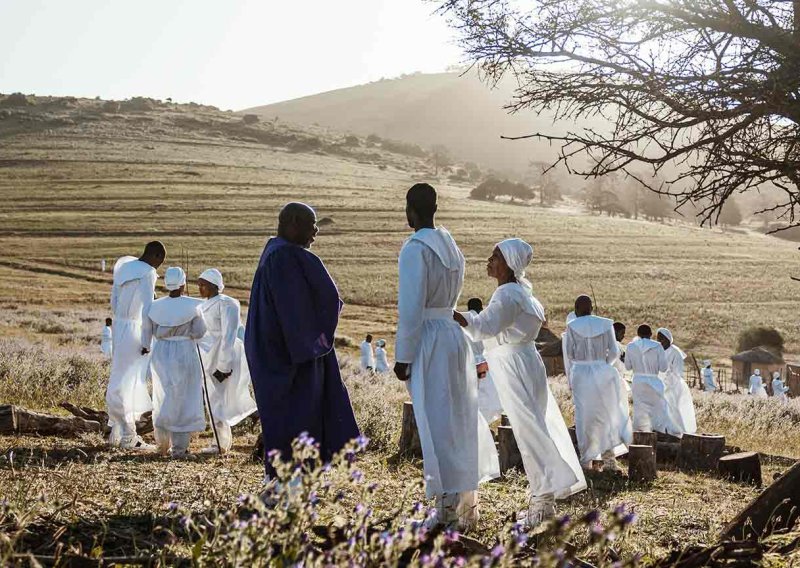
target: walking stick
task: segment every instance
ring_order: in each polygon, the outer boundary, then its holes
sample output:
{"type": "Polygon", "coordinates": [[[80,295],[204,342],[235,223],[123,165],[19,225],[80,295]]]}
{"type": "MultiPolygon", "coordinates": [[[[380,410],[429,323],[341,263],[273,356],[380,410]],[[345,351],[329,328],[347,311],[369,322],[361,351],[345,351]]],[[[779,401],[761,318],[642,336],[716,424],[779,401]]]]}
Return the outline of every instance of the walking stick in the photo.
{"type": "Polygon", "coordinates": [[[216,425],[212,410],[210,398],[207,387],[207,379],[201,354],[199,348],[199,346],[196,342],[196,348],[201,367],[203,378],[202,388],[211,421],[212,428],[217,445],[219,454],[222,455],[222,450],[216,425]]]}

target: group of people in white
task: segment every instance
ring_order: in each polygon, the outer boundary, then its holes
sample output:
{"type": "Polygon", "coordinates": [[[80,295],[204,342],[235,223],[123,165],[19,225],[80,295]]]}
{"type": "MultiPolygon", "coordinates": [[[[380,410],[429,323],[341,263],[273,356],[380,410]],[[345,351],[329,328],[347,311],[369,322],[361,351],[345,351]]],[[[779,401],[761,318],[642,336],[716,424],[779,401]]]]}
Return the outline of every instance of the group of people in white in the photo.
{"type": "Polygon", "coordinates": [[[373,373],[384,374],[389,372],[390,370],[386,348],[386,341],[382,338],[375,343],[375,350],[372,346],[373,338],[372,334],[367,334],[364,341],[360,344],[360,367],[362,371],[373,373]]]}
{"type": "MultiPolygon", "coordinates": [[[[749,383],[748,394],[757,398],[768,398],[768,394],[766,389],[766,385],[763,381],[760,369],[754,369],[753,375],[750,376],[749,383]]],[[[788,403],[788,398],[789,388],[785,386],[784,382],[779,371],[774,371],[772,375],[772,380],[771,385],[772,391],[772,395],[775,399],[784,404],[788,403]]]]}
{"type": "Polygon", "coordinates": [[[111,432],[109,442],[113,446],[149,451],[155,450],[178,458],[187,454],[192,435],[206,430],[206,405],[213,417],[214,443],[203,451],[211,453],[227,452],[232,446],[231,428],[257,409],[250,392],[250,376],[243,349],[239,302],[223,293],[224,285],[222,274],[212,267],[199,275],[198,287],[202,300],[185,296],[186,275],[180,267],[168,267],[163,278],[167,296],[155,300],[156,270],[166,259],[166,249],[162,243],[155,241],[147,244],[141,257],[121,257],[114,266],[111,305],[114,319],[105,321],[112,337],[104,330],[102,348],[111,355],[111,372],[106,397],[111,432]],[[136,433],[136,421],[151,409],[156,446],[147,443],[136,433]],[[152,399],[147,384],[149,377],[152,381],[152,399]]]}

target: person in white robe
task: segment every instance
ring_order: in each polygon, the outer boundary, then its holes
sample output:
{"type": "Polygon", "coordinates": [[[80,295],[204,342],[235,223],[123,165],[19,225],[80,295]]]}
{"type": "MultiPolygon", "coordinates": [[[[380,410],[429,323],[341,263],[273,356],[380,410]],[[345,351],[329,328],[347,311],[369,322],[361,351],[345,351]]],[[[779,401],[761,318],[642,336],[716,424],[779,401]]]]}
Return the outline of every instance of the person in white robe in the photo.
{"type": "Polygon", "coordinates": [[[520,239],[507,239],[497,244],[487,264],[487,275],[497,279],[498,285],[486,309],[479,314],[470,311],[462,314],[457,312],[453,315],[472,340],[484,342],[486,359],[493,377],[502,405],[506,410],[529,482],[530,492],[526,522],[531,528],[555,517],[555,499],[567,497],[586,488],[586,481],[562,414],[548,384],[546,369],[534,342],[546,321],[544,307],[532,294],[532,287],[524,272],[534,256],[532,246],[520,239]]]}
{"type": "Polygon", "coordinates": [[[749,385],[748,394],[753,396],[757,398],[767,398],[768,396],[766,390],[765,385],[762,378],[760,369],[755,369],[749,380],[749,385]]]}
{"type": "Polygon", "coordinates": [[[131,449],[151,450],[155,447],[146,443],[137,435],[135,423],[140,416],[153,408],[147,384],[149,365],[149,356],[143,340],[143,321],[154,299],[157,276],[156,270],[163,262],[166,256],[166,249],[162,243],[154,241],[147,244],[141,258],[128,256],[118,259],[113,269],[113,282],[111,296],[111,307],[113,315],[112,341],[113,345],[109,383],[106,394],[106,407],[108,414],[108,424],[111,429],[109,445],[131,449]]]}
{"type": "Polygon", "coordinates": [[[215,438],[209,447],[205,449],[205,453],[224,453],[230,450],[233,441],[232,428],[257,410],[256,403],[250,392],[251,379],[242,341],[237,335],[241,326],[241,314],[240,303],[235,299],[222,293],[225,288],[222,273],[213,267],[200,274],[198,281],[198,289],[204,301],[200,306],[207,329],[206,335],[199,341],[205,372],[205,378],[217,435],[219,439],[219,448],[215,438]]]}
{"type": "Polygon", "coordinates": [[[388,373],[390,370],[387,353],[385,348],[386,344],[385,340],[381,339],[376,342],[375,357],[376,362],[375,367],[376,372],[381,374],[388,373]]]}
{"type": "Polygon", "coordinates": [[[112,318],[106,318],[104,326],[101,333],[101,340],[100,347],[101,351],[106,358],[111,360],[113,353],[113,341],[112,318]]]}
{"type": "Polygon", "coordinates": [[[165,273],[165,286],[170,295],[153,302],[149,309],[143,335],[145,345],[149,347],[154,340],[151,359],[151,371],[153,383],[153,423],[156,442],[161,454],[182,457],[187,454],[193,432],[204,432],[206,425],[203,392],[203,374],[196,342],[206,334],[206,327],[200,307],[200,300],[182,295],[185,289],[186,280],[184,271],[178,267],[169,267],[165,273]]]}
{"type": "Polygon", "coordinates": [[[625,393],[631,393],[631,388],[628,381],[627,372],[624,361],[625,359],[625,348],[622,342],[624,340],[626,333],[626,327],[622,322],[615,321],[613,325],[619,354],[613,364],[620,376],[625,393]]]}
{"type": "Polygon", "coordinates": [[[591,298],[582,294],[575,301],[575,318],[568,322],[564,337],[564,352],[565,362],[569,361],[568,378],[572,391],[575,410],[575,422],[581,466],[588,469],[593,461],[601,457],[604,471],[620,471],[616,457],[626,452],[632,438],[628,399],[617,370],[612,365],[619,354],[612,320],[592,315],[593,308],[591,298]]]}
{"type": "Polygon", "coordinates": [[[704,367],[702,371],[703,387],[705,392],[712,392],[712,393],[717,391],[717,386],[715,380],[714,372],[711,366],[712,362],[708,360],[703,361],[704,367]]]}
{"type": "Polygon", "coordinates": [[[404,243],[399,258],[398,323],[397,327],[394,371],[399,380],[406,381],[411,396],[422,449],[426,495],[436,501],[435,513],[426,524],[455,526],[463,530],[471,528],[478,520],[478,484],[499,476],[499,463],[491,432],[478,407],[478,380],[472,352],[466,336],[453,316],[464,281],[465,260],[450,233],[445,228],[435,226],[436,192],[429,184],[417,184],[408,191],[406,211],[409,225],[416,231],[404,243]]]}
{"type": "MultiPolygon", "coordinates": [[[[487,369],[478,372],[479,381],[478,384],[478,397],[479,409],[487,423],[491,424],[501,417],[503,410],[501,402],[490,371],[487,365],[487,369]]],[[[476,367],[481,367],[486,366],[486,359],[484,355],[485,350],[483,341],[477,340],[473,340],[468,336],[473,353],[476,367]]],[[[483,304],[481,298],[470,298],[467,305],[468,311],[476,316],[483,311],[483,304]]]]}
{"type": "Polygon", "coordinates": [[[674,344],[672,332],[665,328],[658,328],[656,338],[664,349],[667,365],[667,369],[661,376],[665,386],[665,392],[670,418],[673,424],[677,426],[680,431],[681,435],[685,433],[693,434],[697,432],[696,416],[693,401],[689,387],[684,378],[686,354],[674,344]]]}
{"type": "Polygon", "coordinates": [[[372,372],[375,367],[375,359],[372,344],[373,337],[371,334],[367,334],[365,339],[360,346],[360,365],[362,370],[365,371],[372,372]]]}
{"type": "Polygon", "coordinates": [[[772,396],[776,398],[780,403],[784,404],[788,404],[788,395],[789,389],[785,386],[783,381],[782,381],[780,372],[776,371],[773,373],[772,386],[772,396]]]}
{"type": "Polygon", "coordinates": [[[632,388],[633,404],[633,427],[634,431],[667,433],[671,435],[680,435],[680,430],[670,417],[666,396],[665,384],[659,376],[668,370],[664,348],[660,343],[652,339],[652,330],[649,325],[643,324],[637,329],[637,339],[628,344],[626,350],[625,367],[633,372],[632,388]]]}

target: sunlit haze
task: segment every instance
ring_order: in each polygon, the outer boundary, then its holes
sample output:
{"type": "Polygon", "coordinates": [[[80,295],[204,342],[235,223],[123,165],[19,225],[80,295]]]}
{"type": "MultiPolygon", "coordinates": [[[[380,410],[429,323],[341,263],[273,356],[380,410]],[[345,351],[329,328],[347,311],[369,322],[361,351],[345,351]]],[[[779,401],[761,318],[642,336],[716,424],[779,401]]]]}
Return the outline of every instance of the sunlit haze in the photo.
{"type": "Polygon", "coordinates": [[[184,102],[195,101],[234,110],[284,100],[416,71],[435,72],[460,62],[460,53],[443,19],[433,14],[435,5],[418,0],[349,0],[343,3],[320,0],[285,2],[254,0],[141,0],[133,3],[116,0],[0,0],[0,91],[122,99],[139,95],[184,102]]]}

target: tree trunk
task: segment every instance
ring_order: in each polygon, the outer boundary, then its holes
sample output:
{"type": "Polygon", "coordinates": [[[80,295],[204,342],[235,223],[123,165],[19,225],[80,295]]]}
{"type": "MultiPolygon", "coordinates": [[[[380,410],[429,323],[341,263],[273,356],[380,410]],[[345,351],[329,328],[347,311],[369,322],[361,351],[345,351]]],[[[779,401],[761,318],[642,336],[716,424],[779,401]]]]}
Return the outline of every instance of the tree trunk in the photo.
{"type": "Polygon", "coordinates": [[[498,426],[498,432],[499,454],[499,462],[501,475],[504,475],[506,471],[512,468],[522,466],[522,459],[511,426],[498,426]]]}
{"type": "Polygon", "coordinates": [[[0,434],[23,434],[58,435],[75,435],[81,433],[94,432],[103,433],[103,426],[98,422],[76,417],[64,417],[34,412],[20,407],[9,405],[1,405],[0,410],[0,434]]]}
{"type": "Polygon", "coordinates": [[[635,431],[634,430],[633,435],[632,443],[635,445],[641,445],[653,447],[655,451],[658,441],[658,439],[656,432],[635,431]]]}
{"type": "Polygon", "coordinates": [[[737,517],[733,519],[723,531],[721,536],[722,540],[745,540],[768,535],[776,531],[793,527],[800,514],[800,462],[798,462],[766,489],[743,510],[737,517]]]}
{"type": "Polygon", "coordinates": [[[510,427],[511,426],[510,421],[507,414],[503,413],[502,412],[500,421],[501,419],[500,425],[502,426],[506,426],[510,427]]]}
{"type": "MultiPolygon", "coordinates": [[[[68,402],[64,401],[58,405],[80,419],[98,422],[104,427],[104,434],[110,434],[110,427],[107,426],[108,420],[108,416],[107,412],[93,409],[85,406],[79,407],[68,402]]],[[[136,422],[136,429],[139,436],[153,432],[154,428],[152,422],[152,412],[145,412],[136,422]]]]}
{"type": "Polygon", "coordinates": [[[628,447],[629,480],[637,482],[650,482],[656,479],[657,475],[656,460],[656,454],[655,450],[652,446],[632,444],[628,447]]]}
{"type": "Polygon", "coordinates": [[[753,484],[760,487],[762,483],[761,467],[759,454],[754,452],[742,452],[724,456],[719,459],[719,473],[722,477],[731,481],[753,484]]]}
{"type": "Polygon", "coordinates": [[[691,471],[716,471],[718,466],[718,461],[722,457],[725,446],[725,437],[720,435],[688,434],[684,434],[681,440],[678,456],[678,464],[679,468],[691,471]]]}
{"type": "Polygon", "coordinates": [[[422,457],[421,444],[415,419],[412,402],[408,401],[403,403],[403,410],[401,434],[399,442],[399,454],[406,456],[422,457]]]}

